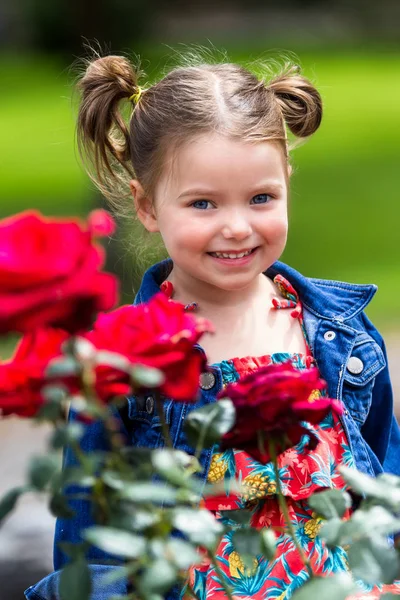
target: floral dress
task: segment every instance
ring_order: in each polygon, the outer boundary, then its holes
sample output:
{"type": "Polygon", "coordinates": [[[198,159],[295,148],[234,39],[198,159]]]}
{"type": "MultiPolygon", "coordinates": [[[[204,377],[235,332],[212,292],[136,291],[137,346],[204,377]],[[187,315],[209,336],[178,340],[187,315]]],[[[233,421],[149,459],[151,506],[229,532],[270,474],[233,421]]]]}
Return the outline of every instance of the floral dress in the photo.
{"type": "MultiPolygon", "coordinates": [[[[308,574],[292,541],[284,531],[285,524],[276,495],[276,481],[272,463],[264,464],[259,463],[242,450],[231,449],[223,452],[214,451],[207,479],[209,483],[223,482],[225,493],[217,497],[204,498],[203,505],[215,514],[222,523],[231,523],[236,529],[241,526],[230,520],[225,511],[241,509],[251,511],[250,520],[252,527],[259,529],[266,527],[274,529],[276,538],[276,556],[271,562],[262,555],[254,556],[252,565],[246,565],[232,544],[232,531],[222,537],[215,553],[219,565],[236,598],[272,599],[287,600],[308,578],[308,574]],[[240,497],[230,490],[230,484],[236,478],[244,488],[244,492],[240,497]]],[[[293,525],[297,528],[298,539],[315,573],[323,576],[348,570],[346,552],[342,547],[328,548],[318,535],[322,522],[309,506],[307,500],[311,494],[326,488],[346,489],[346,485],[338,470],[339,465],[355,466],[342,424],[336,416],[331,413],[317,426],[308,425],[320,440],[315,450],[309,450],[306,436],[295,446],[287,450],[278,457],[279,476],[293,525]]],[[[235,358],[218,363],[222,371],[224,385],[237,381],[245,375],[265,365],[290,360],[298,370],[317,366],[311,352],[304,327],[301,303],[296,292],[286,279],[279,274],[273,279],[282,297],[273,299],[274,309],[291,309],[292,318],[298,318],[305,338],[307,353],[277,353],[260,357],[235,358]]],[[[188,581],[199,600],[225,600],[226,596],[214,568],[205,555],[202,564],[191,568],[188,574],[188,581]]],[[[373,599],[379,598],[382,592],[400,593],[400,585],[370,586],[361,583],[360,594],[353,597],[373,599]]],[[[182,595],[185,599],[191,597],[183,590],[182,595]]],[[[315,394],[325,393],[316,390],[315,394]]]]}

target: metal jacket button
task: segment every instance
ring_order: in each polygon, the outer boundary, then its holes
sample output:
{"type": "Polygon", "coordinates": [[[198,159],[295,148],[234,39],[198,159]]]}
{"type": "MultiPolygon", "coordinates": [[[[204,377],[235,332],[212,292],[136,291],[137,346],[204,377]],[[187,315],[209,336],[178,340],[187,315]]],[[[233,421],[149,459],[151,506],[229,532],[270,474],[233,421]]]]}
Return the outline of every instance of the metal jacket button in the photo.
{"type": "Polygon", "coordinates": [[[347,365],[347,370],[351,373],[356,375],[361,373],[362,372],[364,368],[364,363],[357,357],[353,356],[349,358],[347,365]]]}
{"type": "Polygon", "coordinates": [[[215,376],[211,371],[208,371],[201,373],[199,383],[202,390],[209,390],[213,388],[215,384],[216,380],[215,376]]]}
{"type": "Polygon", "coordinates": [[[324,338],[326,341],[330,341],[332,340],[336,337],[336,333],[333,331],[328,331],[324,333],[324,338]]]}
{"type": "Polygon", "coordinates": [[[152,396],[148,396],[146,399],[145,406],[146,406],[146,410],[148,414],[152,414],[154,409],[154,400],[152,396]]]}

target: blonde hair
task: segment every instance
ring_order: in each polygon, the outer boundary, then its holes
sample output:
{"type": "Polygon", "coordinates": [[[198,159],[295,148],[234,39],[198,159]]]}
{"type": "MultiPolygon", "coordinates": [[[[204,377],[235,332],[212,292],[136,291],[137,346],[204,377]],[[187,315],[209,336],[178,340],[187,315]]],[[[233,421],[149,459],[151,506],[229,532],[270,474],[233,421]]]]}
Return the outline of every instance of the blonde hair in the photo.
{"type": "Polygon", "coordinates": [[[244,141],[276,141],[281,144],[288,160],[289,147],[286,126],[297,139],[306,138],[318,129],[322,116],[322,99],[312,83],[300,74],[300,68],[291,61],[286,61],[277,74],[271,74],[271,64],[256,63],[256,69],[262,73],[258,76],[243,66],[229,62],[211,63],[202,51],[188,53],[183,59],[184,65],[173,68],[155,84],[142,87],[138,84],[144,76],[139,64],[135,65],[125,57],[113,55],[101,57],[97,55],[85,62],[85,71],[77,84],[81,95],[77,126],[78,147],[89,174],[102,193],[121,216],[133,205],[128,182],[134,178],[139,180],[147,195],[151,196],[163,168],[167,150],[175,150],[192,138],[205,133],[216,133],[244,141]]]}

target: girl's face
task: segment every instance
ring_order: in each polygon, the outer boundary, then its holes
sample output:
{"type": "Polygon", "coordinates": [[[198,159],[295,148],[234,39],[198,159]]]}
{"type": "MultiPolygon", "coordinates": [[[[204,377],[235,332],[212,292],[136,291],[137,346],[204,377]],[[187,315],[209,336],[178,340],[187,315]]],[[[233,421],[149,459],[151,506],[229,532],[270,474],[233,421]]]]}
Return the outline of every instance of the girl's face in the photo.
{"type": "Polygon", "coordinates": [[[281,148],[277,143],[269,142],[252,143],[233,140],[225,137],[208,135],[196,138],[175,153],[174,161],[167,164],[157,184],[152,204],[147,203],[147,209],[138,210],[138,215],[149,231],[159,231],[180,278],[187,277],[224,290],[238,290],[246,287],[282,255],[286,242],[288,225],[287,212],[287,194],[288,168],[281,148]]]}

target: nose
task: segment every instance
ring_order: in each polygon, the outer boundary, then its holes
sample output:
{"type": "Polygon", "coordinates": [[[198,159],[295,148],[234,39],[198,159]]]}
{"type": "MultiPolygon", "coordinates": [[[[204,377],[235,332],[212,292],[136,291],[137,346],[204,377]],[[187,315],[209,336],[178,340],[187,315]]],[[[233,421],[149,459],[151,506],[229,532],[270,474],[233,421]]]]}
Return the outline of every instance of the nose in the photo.
{"type": "Polygon", "coordinates": [[[226,219],[224,224],[222,228],[222,234],[225,239],[230,239],[234,238],[238,240],[243,240],[250,236],[252,232],[252,228],[250,222],[242,212],[237,210],[238,211],[231,211],[226,215],[226,219]]]}

